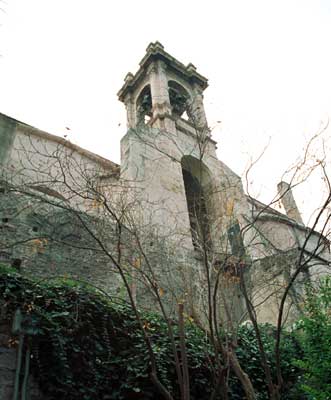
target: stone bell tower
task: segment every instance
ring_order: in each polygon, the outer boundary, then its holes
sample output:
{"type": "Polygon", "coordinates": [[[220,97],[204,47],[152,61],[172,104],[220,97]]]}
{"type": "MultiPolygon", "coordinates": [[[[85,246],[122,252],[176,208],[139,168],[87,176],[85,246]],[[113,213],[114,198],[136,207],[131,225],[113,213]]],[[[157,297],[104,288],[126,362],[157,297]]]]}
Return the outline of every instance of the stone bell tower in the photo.
{"type": "Polygon", "coordinates": [[[241,256],[240,239],[237,234],[240,230],[239,224],[244,222],[242,214],[247,212],[247,202],[242,187],[240,178],[217,158],[215,142],[208,127],[203,101],[203,92],[208,86],[207,79],[198,73],[193,64],[184,65],[167,53],[158,41],[149,45],[136,73],[126,75],[124,84],[118,94],[119,98],[126,105],[128,131],[121,141],[121,178],[127,186],[132,188],[131,209],[139,225],[140,232],[147,239],[147,245],[152,257],[156,254],[156,269],[162,273],[163,278],[162,283],[168,293],[175,297],[182,298],[190,291],[202,310],[205,299],[199,293],[204,281],[202,262],[202,256],[207,247],[212,259],[216,260],[231,252],[241,256]],[[234,238],[230,244],[230,228],[234,238]]]}
{"type": "Polygon", "coordinates": [[[208,126],[203,101],[203,92],[208,86],[208,79],[198,73],[195,66],[190,63],[186,66],[167,53],[159,42],[149,44],[136,74],[128,73],[125,78],[125,83],[118,93],[119,99],[126,105],[128,131],[121,141],[121,175],[123,179],[134,183],[139,189],[145,222],[163,231],[164,236],[181,237],[187,249],[196,250],[199,246],[199,239],[202,233],[211,242],[220,241],[222,229],[226,233],[231,219],[244,198],[240,178],[216,158],[216,142],[212,140],[208,126]],[[230,216],[223,210],[232,210],[230,216]],[[201,204],[197,205],[197,197],[201,204]]]}

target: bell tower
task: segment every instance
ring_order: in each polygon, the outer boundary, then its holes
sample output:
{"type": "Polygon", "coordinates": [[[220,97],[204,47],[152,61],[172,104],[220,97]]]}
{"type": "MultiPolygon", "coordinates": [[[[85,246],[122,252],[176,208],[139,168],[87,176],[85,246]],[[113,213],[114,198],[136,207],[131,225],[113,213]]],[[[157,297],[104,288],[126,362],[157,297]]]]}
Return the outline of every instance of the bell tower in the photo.
{"type": "Polygon", "coordinates": [[[236,224],[247,222],[241,215],[247,210],[247,201],[243,191],[240,178],[216,157],[216,143],[211,137],[206,118],[202,94],[208,85],[208,80],[197,72],[196,67],[190,63],[186,66],[167,53],[158,41],[149,45],[136,73],[127,73],[123,86],[118,93],[119,99],[126,105],[128,131],[121,141],[121,177],[124,187],[130,188],[124,195],[130,195],[130,210],[144,238],[154,237],[148,251],[157,255],[156,265],[165,277],[163,285],[168,287],[169,293],[180,293],[179,288],[189,287],[192,293],[198,293],[199,281],[198,277],[201,272],[201,255],[205,250],[215,259],[221,254],[228,254],[230,246],[226,238],[229,228],[236,224]]]}
{"type": "Polygon", "coordinates": [[[219,243],[237,210],[229,215],[228,211],[233,201],[240,208],[241,201],[246,201],[242,188],[240,178],[216,157],[216,143],[211,137],[207,122],[203,101],[203,93],[208,85],[208,79],[198,73],[196,67],[190,63],[186,66],[165,51],[161,43],[156,42],[149,45],[136,73],[127,73],[123,86],[118,93],[119,99],[126,105],[128,130],[121,142],[121,177],[135,188],[134,196],[139,199],[140,209],[145,226],[154,226],[160,236],[173,238],[175,243],[181,241],[189,252],[201,248],[201,239],[210,246],[221,248],[219,243]]]}
{"type": "Polygon", "coordinates": [[[207,79],[198,73],[194,65],[190,63],[186,66],[181,63],[165,51],[162,43],[157,42],[149,44],[146,50],[146,54],[140,62],[140,67],[136,74],[128,73],[125,78],[125,82],[118,94],[120,100],[125,103],[127,111],[127,122],[128,128],[136,128],[145,125],[164,130],[170,133],[175,133],[177,125],[187,125],[196,129],[207,129],[207,122],[203,102],[203,92],[208,85],[207,79]]]}

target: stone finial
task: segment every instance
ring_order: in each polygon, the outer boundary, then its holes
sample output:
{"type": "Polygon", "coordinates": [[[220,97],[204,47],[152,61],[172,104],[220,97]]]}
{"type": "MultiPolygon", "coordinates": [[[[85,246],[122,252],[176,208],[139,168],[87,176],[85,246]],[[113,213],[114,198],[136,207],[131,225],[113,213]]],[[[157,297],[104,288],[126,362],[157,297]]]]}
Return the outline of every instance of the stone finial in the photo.
{"type": "Polygon", "coordinates": [[[287,182],[281,181],[277,186],[280,199],[288,217],[293,219],[298,223],[303,225],[303,221],[292,192],[291,187],[287,182]]]}
{"type": "Polygon", "coordinates": [[[154,46],[155,50],[157,48],[164,49],[164,47],[159,41],[155,41],[154,46]]]}
{"type": "Polygon", "coordinates": [[[194,72],[198,69],[191,63],[190,63],[186,66],[186,70],[189,72],[194,72]]]}
{"type": "Polygon", "coordinates": [[[130,72],[128,72],[125,77],[124,80],[126,83],[132,81],[132,80],[134,77],[132,73],[130,72]]]}
{"type": "Polygon", "coordinates": [[[152,42],[147,46],[146,51],[147,53],[151,52],[155,52],[157,50],[164,50],[164,46],[158,41],[153,42],[155,43],[152,42]]]}

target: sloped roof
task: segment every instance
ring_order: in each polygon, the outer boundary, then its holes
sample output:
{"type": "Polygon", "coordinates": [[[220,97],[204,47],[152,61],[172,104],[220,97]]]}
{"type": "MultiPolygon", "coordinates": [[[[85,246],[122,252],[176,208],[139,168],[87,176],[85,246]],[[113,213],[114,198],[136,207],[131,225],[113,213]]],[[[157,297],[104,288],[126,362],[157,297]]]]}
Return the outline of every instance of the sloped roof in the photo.
{"type": "Polygon", "coordinates": [[[119,175],[120,171],[120,166],[117,164],[109,160],[94,153],[79,146],[62,137],[43,131],[32,126],[17,120],[4,114],[0,113],[0,118],[10,120],[16,123],[16,127],[21,131],[26,134],[37,137],[60,144],[95,162],[103,167],[111,170],[115,175],[119,175]]]}

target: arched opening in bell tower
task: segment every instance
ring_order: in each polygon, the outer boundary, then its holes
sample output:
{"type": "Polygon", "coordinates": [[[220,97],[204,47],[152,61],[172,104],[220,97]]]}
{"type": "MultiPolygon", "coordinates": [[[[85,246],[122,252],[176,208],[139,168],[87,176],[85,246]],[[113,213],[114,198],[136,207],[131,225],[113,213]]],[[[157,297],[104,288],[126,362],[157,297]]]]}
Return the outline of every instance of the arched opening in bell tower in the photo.
{"type": "Polygon", "coordinates": [[[181,161],[184,186],[188,211],[193,245],[196,250],[210,249],[212,244],[211,240],[210,219],[210,208],[211,202],[209,197],[210,193],[210,175],[206,166],[199,160],[191,156],[184,156],[181,161]]]}
{"type": "Polygon", "coordinates": [[[169,96],[170,102],[172,109],[172,115],[175,119],[180,118],[186,120],[190,120],[190,109],[191,99],[189,94],[185,88],[176,82],[172,80],[168,81],[169,96]]]}
{"type": "Polygon", "coordinates": [[[152,103],[151,90],[150,85],[146,85],[142,90],[139,95],[136,102],[136,113],[137,125],[143,125],[148,124],[152,116],[152,103]]]}

